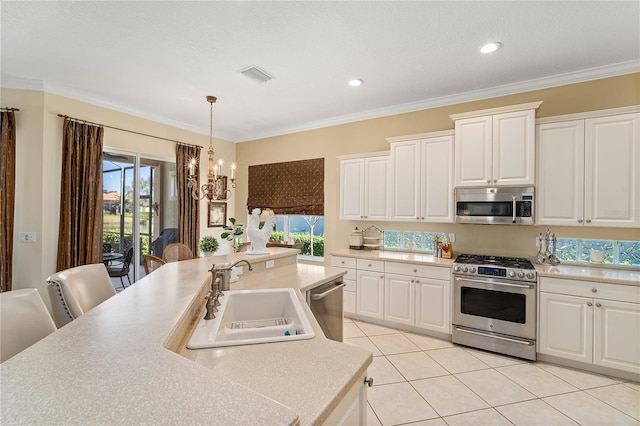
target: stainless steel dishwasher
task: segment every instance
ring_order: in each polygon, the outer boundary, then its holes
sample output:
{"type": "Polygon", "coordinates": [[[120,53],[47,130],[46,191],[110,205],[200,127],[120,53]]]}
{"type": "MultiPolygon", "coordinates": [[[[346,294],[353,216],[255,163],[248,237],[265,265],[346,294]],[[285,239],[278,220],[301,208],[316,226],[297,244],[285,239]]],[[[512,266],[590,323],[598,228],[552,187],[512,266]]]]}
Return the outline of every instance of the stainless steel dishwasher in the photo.
{"type": "Polygon", "coordinates": [[[306,298],[313,314],[327,338],[341,342],[343,341],[343,288],[345,285],[341,278],[333,281],[323,284],[311,290],[307,291],[306,298]]]}

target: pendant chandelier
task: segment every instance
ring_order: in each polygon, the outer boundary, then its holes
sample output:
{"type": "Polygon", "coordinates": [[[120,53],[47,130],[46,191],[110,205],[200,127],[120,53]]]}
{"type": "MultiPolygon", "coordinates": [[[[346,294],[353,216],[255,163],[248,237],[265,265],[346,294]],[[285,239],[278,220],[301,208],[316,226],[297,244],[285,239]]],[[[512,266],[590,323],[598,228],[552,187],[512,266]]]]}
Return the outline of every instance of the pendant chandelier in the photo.
{"type": "Polygon", "coordinates": [[[214,158],[215,153],[213,146],[212,124],[213,120],[213,104],[218,99],[214,96],[207,96],[206,99],[210,104],[210,142],[208,150],[208,161],[207,182],[198,188],[198,179],[195,173],[196,167],[196,159],[192,158],[189,163],[189,172],[187,185],[191,190],[192,197],[197,200],[201,200],[205,197],[211,201],[228,199],[231,194],[231,189],[236,188],[235,177],[235,171],[236,167],[235,163],[231,165],[231,172],[229,180],[223,173],[223,162],[221,158],[216,162],[214,158]]]}

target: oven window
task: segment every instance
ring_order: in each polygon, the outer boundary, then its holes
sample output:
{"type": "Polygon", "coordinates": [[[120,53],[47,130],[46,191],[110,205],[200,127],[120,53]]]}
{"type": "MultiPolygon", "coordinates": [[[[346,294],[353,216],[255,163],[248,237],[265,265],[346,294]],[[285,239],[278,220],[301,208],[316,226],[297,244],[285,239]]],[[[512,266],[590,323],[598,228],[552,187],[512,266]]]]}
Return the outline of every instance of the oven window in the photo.
{"type": "Polygon", "coordinates": [[[495,319],[516,323],[525,324],[526,310],[526,295],[522,294],[481,289],[466,287],[461,287],[461,310],[463,314],[495,319]]]}

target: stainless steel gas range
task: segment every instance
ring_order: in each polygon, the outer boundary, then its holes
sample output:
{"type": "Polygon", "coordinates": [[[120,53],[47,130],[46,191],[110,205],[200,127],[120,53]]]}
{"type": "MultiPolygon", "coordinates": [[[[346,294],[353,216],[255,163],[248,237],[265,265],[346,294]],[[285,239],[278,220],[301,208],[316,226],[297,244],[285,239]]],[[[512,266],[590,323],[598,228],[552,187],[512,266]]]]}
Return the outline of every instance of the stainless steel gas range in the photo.
{"type": "Polygon", "coordinates": [[[453,265],[454,285],[454,301],[452,342],[531,360],[536,360],[536,272],[531,262],[526,259],[518,258],[461,254],[456,259],[453,265]]]}

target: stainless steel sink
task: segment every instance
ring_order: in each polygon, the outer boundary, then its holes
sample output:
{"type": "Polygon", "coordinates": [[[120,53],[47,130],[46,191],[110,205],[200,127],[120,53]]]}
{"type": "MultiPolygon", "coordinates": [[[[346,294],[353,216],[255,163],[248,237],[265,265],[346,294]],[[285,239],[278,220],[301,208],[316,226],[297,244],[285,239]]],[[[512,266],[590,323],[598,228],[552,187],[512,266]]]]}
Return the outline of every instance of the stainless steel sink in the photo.
{"type": "Polygon", "coordinates": [[[300,340],[313,338],[315,334],[306,316],[294,289],[288,288],[249,290],[232,290],[224,292],[224,296],[220,298],[220,306],[215,319],[209,320],[201,319],[197,325],[192,336],[187,345],[188,349],[194,349],[300,340]]]}

